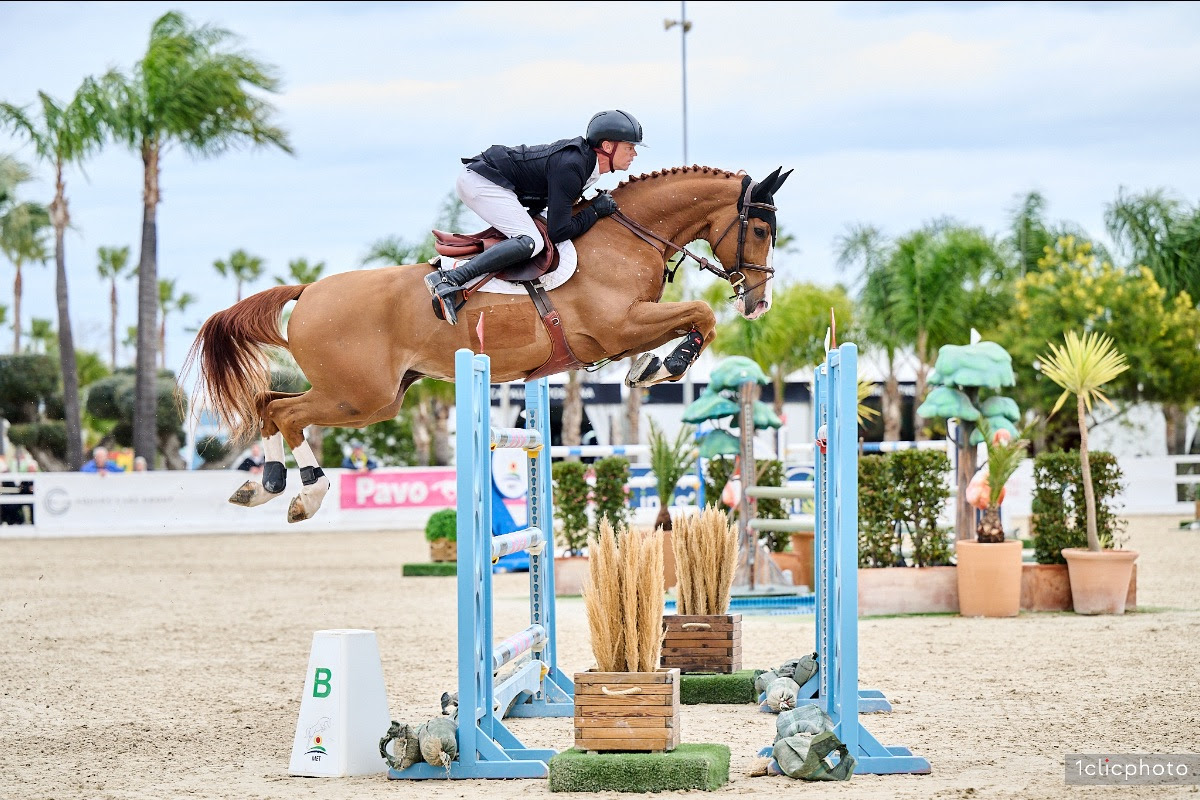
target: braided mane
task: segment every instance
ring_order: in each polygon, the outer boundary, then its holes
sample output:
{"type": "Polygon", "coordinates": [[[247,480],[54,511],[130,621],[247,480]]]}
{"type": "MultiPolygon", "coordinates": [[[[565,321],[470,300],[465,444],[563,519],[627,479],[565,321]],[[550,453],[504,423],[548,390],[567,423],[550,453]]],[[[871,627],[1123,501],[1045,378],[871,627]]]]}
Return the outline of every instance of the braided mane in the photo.
{"type": "Polygon", "coordinates": [[[676,174],[709,174],[737,179],[746,173],[742,172],[736,173],[721,169],[697,165],[687,167],[675,167],[629,177],[617,185],[616,190],[636,182],[650,180],[676,174]]]}

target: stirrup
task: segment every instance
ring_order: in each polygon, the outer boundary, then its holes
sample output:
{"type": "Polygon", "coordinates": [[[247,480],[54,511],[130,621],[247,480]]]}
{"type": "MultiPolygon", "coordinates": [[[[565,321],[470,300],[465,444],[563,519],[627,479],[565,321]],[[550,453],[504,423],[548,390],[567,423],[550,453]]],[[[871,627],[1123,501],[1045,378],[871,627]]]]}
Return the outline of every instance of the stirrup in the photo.
{"type": "Polygon", "coordinates": [[[436,270],[424,276],[424,282],[432,298],[439,299],[460,290],[462,287],[452,281],[440,270],[436,270]],[[452,288],[445,290],[440,289],[444,285],[452,288]]]}

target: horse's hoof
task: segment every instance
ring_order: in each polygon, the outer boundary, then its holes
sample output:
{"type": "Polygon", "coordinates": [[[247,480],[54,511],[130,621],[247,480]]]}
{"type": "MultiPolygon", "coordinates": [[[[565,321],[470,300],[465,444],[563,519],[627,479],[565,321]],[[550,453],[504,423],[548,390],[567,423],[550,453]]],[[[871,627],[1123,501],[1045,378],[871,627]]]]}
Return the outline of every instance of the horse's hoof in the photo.
{"type": "Polygon", "coordinates": [[[294,523],[308,519],[311,515],[307,513],[303,500],[303,497],[298,495],[292,499],[289,505],[288,514],[288,523],[294,523]]]}
{"type": "Polygon", "coordinates": [[[626,377],[625,382],[626,386],[633,388],[640,388],[646,385],[647,379],[653,376],[659,371],[661,364],[660,359],[652,353],[644,353],[636,360],[626,377]]]}
{"type": "Polygon", "coordinates": [[[280,494],[268,492],[262,484],[255,481],[248,480],[231,495],[229,503],[245,507],[255,507],[261,505],[278,496],[280,494]]]}

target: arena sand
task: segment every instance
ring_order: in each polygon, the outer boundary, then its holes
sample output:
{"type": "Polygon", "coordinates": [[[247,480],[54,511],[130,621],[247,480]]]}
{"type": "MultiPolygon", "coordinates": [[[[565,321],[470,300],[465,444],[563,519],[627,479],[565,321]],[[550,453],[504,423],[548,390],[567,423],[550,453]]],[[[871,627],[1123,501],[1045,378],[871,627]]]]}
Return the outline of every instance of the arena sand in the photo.
{"type": "MultiPolygon", "coordinates": [[[[396,782],[379,776],[344,779],[293,778],[286,774],[313,631],[331,628],[364,628],[377,632],[392,717],[417,724],[439,713],[439,696],[456,686],[454,578],[401,578],[402,563],[429,560],[420,532],[305,533],[280,535],[127,537],[0,541],[1,712],[4,734],[0,797],[6,800],[141,798],[340,799],[548,796],[546,781],[396,782]]],[[[1063,782],[1066,752],[1196,753],[1200,744],[1200,532],[1170,530],[1173,519],[1133,519],[1128,545],[1140,551],[1138,612],[1119,617],[1085,617],[1067,613],[1023,614],[1017,619],[966,619],[947,615],[864,619],[860,623],[862,685],[884,690],[895,711],[863,717],[867,728],[885,744],[906,745],[933,764],[926,776],[856,776],[849,783],[829,784],[746,776],[758,749],[772,742],[775,717],[746,707],[685,706],[681,714],[683,741],[728,743],[733,752],[731,780],[718,794],[770,797],[918,798],[1199,797],[1198,787],[1073,787],[1063,782]]],[[[744,620],[744,664],[765,669],[813,650],[812,616],[749,617],[744,620]]],[[[582,600],[559,599],[560,663],[568,673],[591,667],[582,600]]],[[[496,578],[496,631],[508,635],[527,624],[527,576],[513,573],[496,578]]],[[[511,727],[526,744],[563,750],[572,744],[570,719],[511,720],[511,727]]]]}

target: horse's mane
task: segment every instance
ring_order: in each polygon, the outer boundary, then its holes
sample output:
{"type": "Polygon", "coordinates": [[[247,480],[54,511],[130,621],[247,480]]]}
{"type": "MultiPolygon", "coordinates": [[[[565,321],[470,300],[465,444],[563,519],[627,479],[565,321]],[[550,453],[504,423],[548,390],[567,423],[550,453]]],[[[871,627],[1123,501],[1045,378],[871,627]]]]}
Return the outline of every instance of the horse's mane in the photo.
{"type": "Polygon", "coordinates": [[[739,178],[746,173],[741,172],[737,173],[722,169],[705,166],[695,165],[688,167],[674,167],[634,176],[630,176],[618,184],[616,189],[620,189],[632,183],[656,179],[673,175],[694,174],[710,174],[716,176],[732,178],[739,178]]]}

